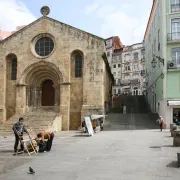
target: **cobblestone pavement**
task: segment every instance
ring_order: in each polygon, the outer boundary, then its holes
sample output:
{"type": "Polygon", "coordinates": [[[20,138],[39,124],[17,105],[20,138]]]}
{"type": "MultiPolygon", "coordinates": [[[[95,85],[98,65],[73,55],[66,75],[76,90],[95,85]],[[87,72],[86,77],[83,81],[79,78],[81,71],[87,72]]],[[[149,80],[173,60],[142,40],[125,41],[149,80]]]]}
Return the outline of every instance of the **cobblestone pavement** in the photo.
{"type": "MultiPolygon", "coordinates": [[[[171,139],[169,129],[161,133],[158,129],[152,130],[148,129],[142,130],[133,130],[119,131],[115,130],[107,131],[106,130],[96,134],[92,137],[78,136],[71,132],[63,134],[56,134],[51,152],[36,155],[30,158],[20,166],[12,170],[7,170],[5,174],[0,174],[0,179],[5,180],[54,180],[58,179],[63,180],[125,180],[179,180],[180,174],[180,169],[177,168],[177,152],[180,152],[180,147],[172,147],[173,141],[173,137],[171,139]],[[36,171],[35,175],[27,174],[29,165],[36,171]]],[[[7,154],[4,158],[9,157],[7,154]]],[[[22,159],[26,157],[18,157],[22,159]]]]}

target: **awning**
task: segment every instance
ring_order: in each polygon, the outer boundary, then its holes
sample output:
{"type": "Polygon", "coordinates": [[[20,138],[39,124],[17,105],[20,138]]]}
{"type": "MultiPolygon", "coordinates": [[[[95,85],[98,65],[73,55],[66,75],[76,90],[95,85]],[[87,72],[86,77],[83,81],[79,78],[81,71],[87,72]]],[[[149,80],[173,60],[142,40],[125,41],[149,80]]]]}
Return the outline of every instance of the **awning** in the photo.
{"type": "Polygon", "coordinates": [[[107,115],[91,115],[91,120],[102,118],[103,118],[107,115]]]}
{"type": "Polygon", "coordinates": [[[168,105],[171,106],[175,106],[180,105],[180,101],[168,101],[168,105]]]}

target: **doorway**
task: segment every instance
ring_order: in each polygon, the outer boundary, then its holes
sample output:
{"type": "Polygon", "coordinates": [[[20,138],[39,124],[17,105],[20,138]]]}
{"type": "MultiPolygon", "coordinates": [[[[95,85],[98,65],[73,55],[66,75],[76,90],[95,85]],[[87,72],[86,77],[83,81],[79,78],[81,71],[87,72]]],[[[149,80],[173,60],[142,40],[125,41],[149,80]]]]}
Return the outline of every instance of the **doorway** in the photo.
{"type": "Polygon", "coordinates": [[[55,106],[55,90],[53,86],[53,84],[54,84],[52,80],[45,80],[42,85],[42,106],[55,106]]]}
{"type": "Polygon", "coordinates": [[[138,94],[138,88],[136,86],[134,89],[134,95],[137,96],[138,94]]]}

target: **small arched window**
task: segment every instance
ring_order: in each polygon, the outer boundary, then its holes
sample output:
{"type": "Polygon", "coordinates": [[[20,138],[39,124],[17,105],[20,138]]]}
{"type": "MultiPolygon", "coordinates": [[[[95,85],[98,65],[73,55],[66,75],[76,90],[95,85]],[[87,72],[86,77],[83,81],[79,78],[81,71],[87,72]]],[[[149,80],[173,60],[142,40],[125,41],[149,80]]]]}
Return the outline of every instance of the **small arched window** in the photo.
{"type": "Polygon", "coordinates": [[[76,55],[75,58],[75,77],[82,77],[83,62],[83,59],[81,55],[76,55]]]}
{"type": "Polygon", "coordinates": [[[11,64],[12,62],[11,67],[11,80],[16,80],[17,76],[17,58],[15,58],[17,57],[13,58],[11,64]]]}

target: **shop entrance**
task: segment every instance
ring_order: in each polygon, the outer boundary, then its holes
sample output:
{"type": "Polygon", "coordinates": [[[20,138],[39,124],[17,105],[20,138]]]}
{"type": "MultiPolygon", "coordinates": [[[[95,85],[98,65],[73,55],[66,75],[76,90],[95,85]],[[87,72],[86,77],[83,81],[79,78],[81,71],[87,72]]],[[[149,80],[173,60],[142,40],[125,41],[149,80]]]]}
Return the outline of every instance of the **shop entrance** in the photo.
{"type": "Polygon", "coordinates": [[[176,125],[180,125],[180,108],[173,108],[173,123],[178,124],[176,125]]]}

